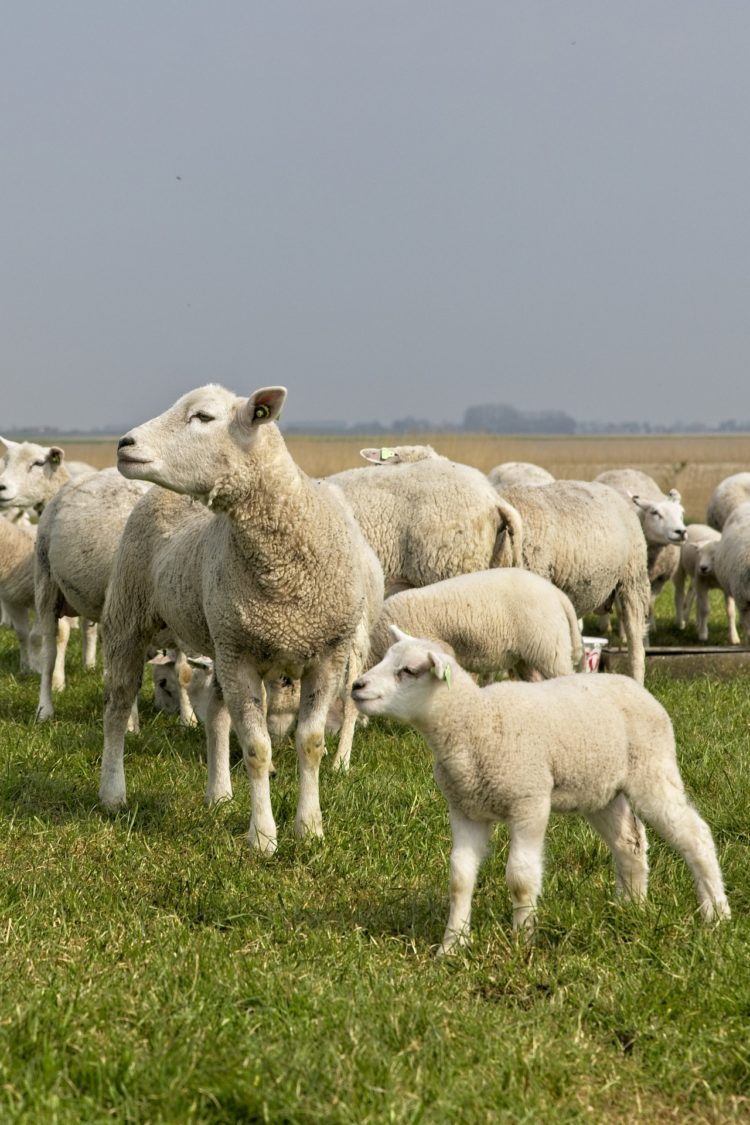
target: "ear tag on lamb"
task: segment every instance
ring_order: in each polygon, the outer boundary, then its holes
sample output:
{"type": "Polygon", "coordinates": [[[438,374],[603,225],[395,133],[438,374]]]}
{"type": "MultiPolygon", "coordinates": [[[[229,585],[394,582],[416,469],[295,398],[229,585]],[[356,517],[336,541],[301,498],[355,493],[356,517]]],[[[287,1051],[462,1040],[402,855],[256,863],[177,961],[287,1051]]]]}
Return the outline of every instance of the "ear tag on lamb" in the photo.
{"type": "Polygon", "coordinates": [[[380,460],[383,461],[389,460],[395,457],[395,452],[392,448],[384,447],[380,451],[380,460]]]}
{"type": "Polygon", "coordinates": [[[449,688],[451,687],[452,677],[451,668],[449,664],[445,664],[441,674],[433,664],[431,671],[432,675],[440,679],[444,680],[449,688]]]}

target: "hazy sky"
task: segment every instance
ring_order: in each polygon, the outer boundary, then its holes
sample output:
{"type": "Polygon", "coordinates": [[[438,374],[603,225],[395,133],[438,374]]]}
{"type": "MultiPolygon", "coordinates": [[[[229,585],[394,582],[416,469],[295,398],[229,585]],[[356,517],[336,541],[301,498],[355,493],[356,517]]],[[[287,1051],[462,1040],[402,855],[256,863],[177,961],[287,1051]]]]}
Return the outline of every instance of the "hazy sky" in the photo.
{"type": "Polygon", "coordinates": [[[290,387],[285,420],[460,419],[467,404],[506,401],[523,410],[563,409],[581,419],[717,420],[750,417],[750,4],[745,0],[487,0],[215,0],[211,4],[157,0],[27,0],[4,6],[0,54],[2,428],[30,424],[122,428],[158,413],[193,385],[216,380],[243,394],[271,382],[290,387]]]}

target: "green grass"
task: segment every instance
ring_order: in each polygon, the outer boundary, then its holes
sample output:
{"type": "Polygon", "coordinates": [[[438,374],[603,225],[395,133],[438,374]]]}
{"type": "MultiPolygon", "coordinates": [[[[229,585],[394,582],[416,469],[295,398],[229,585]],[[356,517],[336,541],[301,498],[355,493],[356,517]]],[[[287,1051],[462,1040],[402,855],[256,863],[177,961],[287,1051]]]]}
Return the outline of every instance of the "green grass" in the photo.
{"type": "MultiPolygon", "coordinates": [[[[278,855],[265,861],[247,851],[248,793],[240,759],[235,758],[235,801],[212,811],[202,805],[205,774],[201,731],[182,731],[173,717],[155,715],[144,691],[141,734],[128,737],[129,811],[113,818],[101,813],[96,802],[101,734],[101,679],[74,666],[54,724],[34,726],[37,679],[17,676],[15,642],[0,633],[0,946],[0,1121],[19,1122],[664,1122],[750,1120],[750,1002],[748,829],[750,703],[745,682],[653,680],[649,685],[674,716],[686,784],[714,832],[735,918],[722,928],[700,925],[690,878],[683,863],[652,835],[650,900],[643,908],[617,904],[606,850],[582,820],[556,818],[550,827],[537,941],[529,951],[512,941],[504,868],[506,837],[501,827],[475,896],[473,944],[468,951],[438,963],[433,955],[446,921],[449,835],[445,805],[432,780],[428,752],[416,734],[382,722],[357,733],[350,776],[334,776],[324,762],[321,790],[327,834],[324,842],[303,845],[292,837],[297,775],[291,743],[277,752],[273,799],[279,830],[278,855]]],[[[658,624],[666,635],[669,608],[663,595],[658,624]]]]}

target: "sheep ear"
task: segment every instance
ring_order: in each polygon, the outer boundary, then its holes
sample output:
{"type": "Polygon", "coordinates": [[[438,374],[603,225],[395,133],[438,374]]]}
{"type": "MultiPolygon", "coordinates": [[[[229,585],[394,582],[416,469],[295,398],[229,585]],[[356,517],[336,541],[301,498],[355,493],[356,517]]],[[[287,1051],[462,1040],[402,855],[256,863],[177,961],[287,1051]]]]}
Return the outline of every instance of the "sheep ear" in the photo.
{"type": "Polygon", "coordinates": [[[676,488],[671,488],[668,494],[669,499],[680,504],[681,500],[681,494],[676,488]]]}
{"type": "Polygon", "coordinates": [[[401,630],[397,625],[390,623],[388,627],[396,643],[397,642],[413,639],[409,634],[401,630]]]}
{"type": "Polygon", "coordinates": [[[360,450],[360,455],[366,460],[372,463],[379,464],[392,460],[396,462],[399,460],[398,455],[395,450],[388,447],[377,448],[369,448],[360,450]]]}
{"type": "Polygon", "coordinates": [[[0,443],[5,446],[8,451],[14,446],[20,443],[14,442],[1,436],[0,437],[0,443]]]}
{"type": "Polygon", "coordinates": [[[430,650],[427,654],[428,659],[430,663],[432,675],[440,680],[444,680],[450,689],[452,678],[451,667],[448,660],[444,654],[434,650],[430,650]]]}
{"type": "Polygon", "coordinates": [[[63,462],[65,455],[64,450],[60,447],[54,446],[49,449],[46,460],[50,465],[56,468],[63,462]]]}
{"type": "Polygon", "coordinates": [[[287,389],[282,386],[260,388],[249,397],[242,410],[243,420],[246,425],[251,426],[277,421],[279,417],[287,395],[287,389]]]}
{"type": "Polygon", "coordinates": [[[628,493],[635,506],[641,509],[641,510],[645,510],[648,505],[642,503],[638,494],[628,493]]]}

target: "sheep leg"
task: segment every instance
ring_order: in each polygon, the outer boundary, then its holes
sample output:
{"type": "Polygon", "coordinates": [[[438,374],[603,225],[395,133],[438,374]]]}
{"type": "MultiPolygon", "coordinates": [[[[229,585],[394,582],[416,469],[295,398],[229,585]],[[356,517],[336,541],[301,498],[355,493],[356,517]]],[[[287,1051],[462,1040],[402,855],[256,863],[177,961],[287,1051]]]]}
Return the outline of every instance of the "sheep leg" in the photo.
{"type": "Polygon", "coordinates": [[[191,727],[196,725],[198,721],[193,709],[188,690],[188,686],[192,677],[192,670],[183,651],[178,648],[175,659],[175,670],[177,677],[179,714],[181,726],[191,727]]]}
{"type": "Polygon", "coordinates": [[[17,636],[20,652],[20,672],[27,672],[31,670],[29,656],[29,638],[30,632],[29,613],[27,609],[13,603],[7,603],[8,612],[12,626],[17,636]]]}
{"type": "Polygon", "coordinates": [[[543,844],[550,811],[549,804],[542,806],[535,804],[524,809],[522,805],[508,821],[510,836],[510,844],[506,870],[506,879],[510,893],[513,909],[513,931],[523,930],[528,939],[534,931],[536,903],[541,890],[543,862],[543,844]]]}
{"type": "Polygon", "coordinates": [[[332,765],[333,769],[345,772],[349,770],[353,739],[358,711],[351,696],[352,686],[362,671],[365,663],[361,653],[366,650],[369,638],[365,626],[361,626],[365,635],[357,637],[357,643],[350,654],[342,687],[343,714],[337,750],[332,765]]]}
{"type": "Polygon", "coordinates": [[[639,590],[620,590],[619,601],[622,625],[626,635],[628,647],[628,658],[630,674],[639,684],[643,685],[645,676],[645,655],[644,636],[646,632],[646,612],[648,601],[641,598],[639,590]]]}
{"type": "Polygon", "coordinates": [[[41,638],[40,677],[40,690],[36,717],[38,721],[45,721],[54,718],[53,690],[62,690],[65,685],[65,676],[64,661],[57,663],[57,619],[53,613],[37,613],[37,625],[41,638]]]}
{"type": "Polygon", "coordinates": [[[300,836],[310,835],[323,837],[323,827],[319,796],[319,773],[320,763],[325,752],[325,725],[328,711],[342,681],[349,653],[346,648],[333,653],[326,659],[321,660],[302,676],[301,683],[299,715],[295,739],[298,758],[299,782],[299,797],[294,831],[300,836]]]}
{"type": "MultiPolygon", "coordinates": [[[[272,762],[271,740],[266,727],[263,682],[250,659],[237,652],[221,651],[217,649],[214,678],[218,682],[241,747],[249,781],[251,798],[251,815],[248,834],[249,845],[267,855],[273,854],[277,845],[277,832],[271,804],[269,775],[272,762]]],[[[214,717],[213,746],[209,743],[209,753],[213,758],[213,763],[209,763],[209,783],[216,786],[216,794],[231,795],[228,755],[228,730],[222,727],[221,709],[217,709],[214,717]]],[[[214,694],[212,706],[216,707],[218,700],[214,694]]],[[[206,729],[213,727],[210,717],[206,729]]]]}
{"type": "Polygon", "coordinates": [[[206,804],[212,805],[231,798],[233,794],[229,763],[229,747],[231,720],[217,676],[213,675],[209,689],[206,716],[207,764],[206,804]]]}
{"type": "Polygon", "coordinates": [[[605,808],[593,813],[587,813],[587,819],[604,840],[611,852],[615,866],[617,893],[625,898],[639,901],[645,898],[648,884],[647,841],[643,825],[633,813],[625,796],[619,793],[605,808]]]}
{"type": "MultiPolygon", "coordinates": [[[[104,807],[113,811],[126,806],[126,788],[124,766],[125,732],[133,721],[134,710],[137,724],[137,695],[142,679],[146,644],[137,638],[130,637],[122,639],[115,649],[111,643],[107,647],[104,701],[104,744],[100,777],[99,800],[104,807]]],[[[114,633],[108,630],[104,640],[109,642],[114,633]]]]}
{"type": "Polygon", "coordinates": [[[70,633],[70,623],[68,617],[60,617],[57,622],[55,659],[52,677],[52,690],[61,690],[65,682],[65,659],[70,633]]]}
{"type": "Polygon", "coordinates": [[[91,670],[96,668],[97,623],[84,618],[80,618],[81,649],[83,669],[91,670]]]}
{"type": "Polygon", "coordinates": [[[492,823],[472,821],[455,808],[449,807],[452,836],[452,847],[450,861],[450,904],[448,921],[438,955],[444,955],[458,945],[466,944],[469,937],[472,901],[478,870],[487,851],[493,827],[492,823]]]}
{"type": "Polygon", "coordinates": [[[695,591],[696,601],[696,607],[697,629],[699,640],[704,641],[708,640],[708,622],[710,613],[709,596],[709,587],[700,578],[696,577],[693,584],[693,591],[695,591]]]}
{"type": "Polygon", "coordinates": [[[740,639],[737,628],[736,619],[736,606],[734,598],[729,594],[725,594],[725,602],[729,633],[729,640],[732,645],[740,645],[740,639]]]}
{"type": "Polygon", "coordinates": [[[680,565],[673,579],[674,588],[675,610],[675,616],[677,628],[681,630],[685,629],[686,618],[689,613],[688,604],[685,599],[685,572],[680,565]]]}
{"type": "Polygon", "coordinates": [[[730,914],[712,835],[708,826],[688,801],[675,766],[675,775],[655,779],[651,775],[638,792],[632,791],[628,794],[640,815],[683,857],[692,874],[701,912],[705,920],[728,918],[730,914]]]}

